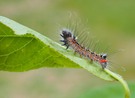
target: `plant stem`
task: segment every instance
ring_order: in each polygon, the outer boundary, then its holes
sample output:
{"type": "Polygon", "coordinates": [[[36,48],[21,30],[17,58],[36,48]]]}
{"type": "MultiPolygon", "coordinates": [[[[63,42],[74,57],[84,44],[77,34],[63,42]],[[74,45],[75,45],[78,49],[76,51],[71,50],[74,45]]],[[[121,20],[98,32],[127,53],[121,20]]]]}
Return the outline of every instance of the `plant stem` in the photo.
{"type": "Polygon", "coordinates": [[[125,90],[125,98],[130,98],[130,90],[127,83],[122,77],[123,76],[117,75],[119,74],[114,73],[111,71],[107,69],[105,69],[105,73],[106,72],[116,79],[117,80],[122,84],[125,90]]]}

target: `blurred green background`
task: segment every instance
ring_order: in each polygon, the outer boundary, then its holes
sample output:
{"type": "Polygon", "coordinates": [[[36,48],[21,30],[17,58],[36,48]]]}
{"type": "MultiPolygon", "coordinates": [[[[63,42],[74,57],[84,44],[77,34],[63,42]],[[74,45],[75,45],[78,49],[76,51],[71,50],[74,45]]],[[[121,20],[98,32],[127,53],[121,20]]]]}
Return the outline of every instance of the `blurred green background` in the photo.
{"type": "MultiPolygon", "coordinates": [[[[124,51],[119,53],[112,57],[117,64],[117,62],[120,64],[114,66],[117,73],[121,74],[128,82],[132,93],[131,98],[135,98],[135,1],[133,0],[0,0],[0,15],[5,16],[18,22],[39,32],[47,36],[53,40],[59,41],[59,31],[58,29],[59,25],[64,24],[68,22],[69,12],[74,13],[84,21],[88,20],[87,22],[87,26],[90,30],[97,38],[101,39],[107,43],[111,43],[111,49],[124,49],[124,51]],[[121,64],[126,70],[127,71],[122,71],[121,64]]],[[[92,75],[88,72],[82,69],[53,69],[41,68],[43,69],[32,70],[32,71],[16,73],[17,72],[0,72],[0,98],[102,98],[119,98],[124,98],[124,91],[122,87],[119,83],[115,82],[108,82],[100,79],[92,75]]]]}

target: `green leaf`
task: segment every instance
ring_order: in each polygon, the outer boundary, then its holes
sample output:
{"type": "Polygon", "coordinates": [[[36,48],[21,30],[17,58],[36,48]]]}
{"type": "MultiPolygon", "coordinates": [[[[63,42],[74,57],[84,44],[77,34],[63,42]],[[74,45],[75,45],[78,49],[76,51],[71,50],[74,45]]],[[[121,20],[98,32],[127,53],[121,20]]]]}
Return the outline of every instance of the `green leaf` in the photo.
{"type": "Polygon", "coordinates": [[[109,75],[104,71],[101,68],[99,64],[93,63],[92,64],[88,61],[84,59],[74,55],[73,51],[69,50],[67,50],[59,44],[44,36],[39,33],[28,28],[7,18],[1,16],[0,19],[0,70],[15,71],[24,71],[38,68],[45,67],[59,67],[64,68],[62,67],[71,68],[78,68],[82,67],[86,69],[95,75],[106,80],[115,80],[114,78],[109,75]]]}
{"type": "MultiPolygon", "coordinates": [[[[24,26],[14,21],[4,17],[0,16],[0,70],[9,71],[15,71],[13,72],[21,71],[25,71],[40,68],[45,67],[58,68],[83,68],[87,70],[98,77],[102,78],[102,79],[110,81],[117,80],[121,82],[124,86],[127,93],[126,92],[126,96],[129,96],[130,94],[128,87],[125,81],[119,75],[114,73],[107,69],[103,70],[99,64],[94,62],[92,63],[89,62],[89,61],[74,55],[73,51],[69,50],[67,50],[59,44],[44,36],[39,33],[24,26]]],[[[130,97],[125,97],[128,98],[130,97]]]]}

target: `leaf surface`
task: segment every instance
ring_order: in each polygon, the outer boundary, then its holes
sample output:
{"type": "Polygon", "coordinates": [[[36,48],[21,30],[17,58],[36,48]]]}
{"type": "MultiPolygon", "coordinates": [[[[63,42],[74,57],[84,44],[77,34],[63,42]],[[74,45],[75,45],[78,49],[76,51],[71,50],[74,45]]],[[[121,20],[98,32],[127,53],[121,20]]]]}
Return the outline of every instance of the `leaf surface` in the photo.
{"type": "Polygon", "coordinates": [[[9,71],[25,71],[29,70],[34,69],[45,67],[58,68],[83,68],[87,70],[93,74],[103,79],[112,81],[116,79],[112,77],[112,76],[108,74],[103,70],[102,69],[100,65],[96,63],[89,63],[91,62],[83,58],[81,58],[75,55],[74,54],[72,50],[66,50],[65,47],[64,47],[48,38],[37,32],[18,23],[5,17],[1,16],[0,17],[0,70],[9,71]]]}

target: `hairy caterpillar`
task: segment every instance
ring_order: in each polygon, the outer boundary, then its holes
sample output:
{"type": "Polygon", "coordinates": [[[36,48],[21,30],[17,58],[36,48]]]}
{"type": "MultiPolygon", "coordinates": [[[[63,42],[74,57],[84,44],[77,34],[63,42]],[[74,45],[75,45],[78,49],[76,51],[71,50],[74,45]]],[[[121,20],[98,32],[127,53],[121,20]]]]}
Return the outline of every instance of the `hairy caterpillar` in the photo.
{"type": "Polygon", "coordinates": [[[77,53],[84,57],[88,58],[89,59],[92,61],[93,61],[97,62],[101,65],[102,69],[106,68],[108,64],[107,55],[106,53],[98,54],[95,52],[91,51],[91,50],[84,47],[77,42],[76,38],[77,37],[73,35],[72,32],[65,29],[66,30],[62,30],[60,35],[63,39],[61,40],[59,40],[65,44],[62,45],[66,46],[66,50],[67,49],[70,47],[77,53]]]}

